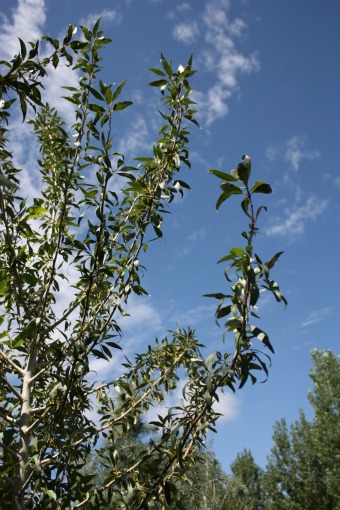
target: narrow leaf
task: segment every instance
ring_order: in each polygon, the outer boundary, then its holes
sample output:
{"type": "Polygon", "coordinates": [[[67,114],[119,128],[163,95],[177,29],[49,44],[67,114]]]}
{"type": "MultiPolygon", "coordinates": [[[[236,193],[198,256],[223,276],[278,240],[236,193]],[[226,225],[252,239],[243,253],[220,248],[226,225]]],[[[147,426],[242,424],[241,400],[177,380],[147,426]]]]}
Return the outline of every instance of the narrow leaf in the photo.
{"type": "Polygon", "coordinates": [[[253,335],[261,341],[264,345],[270,349],[273,354],[274,352],[274,350],[269,340],[269,338],[267,334],[259,328],[255,326],[250,326],[250,329],[253,335]]]}
{"type": "Polygon", "coordinates": [[[211,169],[213,170],[209,170],[209,174],[210,173],[216,176],[221,179],[225,180],[226,181],[237,181],[238,179],[227,173],[217,170],[211,169]]]}

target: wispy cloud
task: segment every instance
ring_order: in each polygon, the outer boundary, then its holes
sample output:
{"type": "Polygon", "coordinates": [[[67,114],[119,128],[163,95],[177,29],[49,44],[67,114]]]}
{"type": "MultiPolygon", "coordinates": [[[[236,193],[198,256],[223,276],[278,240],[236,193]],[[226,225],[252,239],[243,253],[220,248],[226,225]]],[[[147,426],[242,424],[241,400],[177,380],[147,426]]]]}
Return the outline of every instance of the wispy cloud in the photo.
{"type": "Polygon", "coordinates": [[[307,327],[312,325],[318,322],[320,322],[324,320],[331,314],[333,308],[327,307],[324,308],[320,309],[310,312],[306,319],[301,323],[301,327],[307,327]]]}
{"type": "MultiPolygon", "coordinates": [[[[202,67],[213,75],[213,83],[206,91],[197,91],[195,100],[199,100],[201,117],[209,127],[215,120],[224,116],[228,113],[228,101],[233,93],[238,89],[239,74],[247,74],[259,70],[259,63],[256,54],[246,56],[239,51],[234,38],[240,37],[246,28],[245,22],[238,18],[232,21],[228,17],[230,2],[226,0],[209,0],[206,4],[202,15],[196,19],[181,20],[174,28],[173,33],[174,38],[182,42],[192,43],[199,38],[203,38],[204,48],[199,55],[202,67]]],[[[172,12],[174,18],[176,13],[172,12]]]]}
{"type": "Polygon", "coordinates": [[[182,324],[186,327],[189,326],[194,328],[201,322],[214,317],[215,308],[216,308],[215,304],[200,305],[195,307],[181,312],[176,311],[173,315],[172,321],[182,324]]]}
{"type": "Polygon", "coordinates": [[[183,3],[173,6],[172,7],[173,10],[167,12],[166,16],[170,19],[176,19],[178,15],[184,16],[183,15],[186,13],[191,10],[191,5],[187,2],[183,2],[183,3]]]}
{"type": "Polygon", "coordinates": [[[201,241],[205,239],[207,232],[205,228],[201,228],[199,229],[194,231],[186,237],[190,241],[201,241]]]}
{"type": "Polygon", "coordinates": [[[271,162],[275,160],[279,152],[279,150],[275,147],[271,146],[266,149],[266,158],[271,162]]]}
{"type": "Polygon", "coordinates": [[[313,161],[321,156],[318,149],[312,149],[308,147],[308,139],[306,135],[302,134],[299,135],[294,135],[281,146],[269,146],[266,150],[266,156],[269,161],[275,161],[279,157],[284,158],[289,164],[293,170],[298,171],[303,161],[313,161]]]}
{"type": "Polygon", "coordinates": [[[297,135],[287,141],[285,155],[285,159],[289,162],[293,169],[297,171],[299,168],[302,160],[312,161],[320,157],[320,152],[317,150],[313,150],[306,148],[306,137],[297,135]]]}
{"type": "Polygon", "coordinates": [[[101,18],[101,23],[109,24],[112,23],[116,25],[120,24],[123,18],[122,14],[118,10],[105,8],[101,11],[89,15],[80,19],[80,24],[90,28],[94,25],[99,18],[101,18]]]}
{"type": "Polygon", "coordinates": [[[181,258],[185,257],[186,256],[191,252],[194,247],[195,243],[197,243],[201,242],[205,239],[207,232],[205,228],[201,228],[192,232],[188,235],[187,235],[186,239],[189,243],[184,247],[179,247],[177,250],[177,256],[181,258]]]}
{"type": "Polygon", "coordinates": [[[327,200],[321,200],[313,195],[307,198],[304,204],[294,206],[290,208],[286,208],[283,212],[284,217],[276,218],[270,226],[266,230],[266,234],[269,236],[273,235],[290,236],[298,236],[304,234],[306,222],[310,220],[316,220],[323,212],[326,208],[328,204],[327,200]]]}

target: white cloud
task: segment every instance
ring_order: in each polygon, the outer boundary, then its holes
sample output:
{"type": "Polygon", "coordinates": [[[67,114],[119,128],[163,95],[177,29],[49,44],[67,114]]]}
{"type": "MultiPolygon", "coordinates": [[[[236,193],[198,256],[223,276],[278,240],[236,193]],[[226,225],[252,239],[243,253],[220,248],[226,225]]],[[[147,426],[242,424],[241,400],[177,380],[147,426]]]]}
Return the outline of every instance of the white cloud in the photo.
{"type": "Polygon", "coordinates": [[[230,2],[226,0],[210,0],[206,3],[202,16],[196,20],[182,21],[174,27],[173,36],[181,42],[192,43],[200,36],[205,41],[205,47],[199,54],[200,66],[213,75],[213,83],[206,91],[196,91],[192,98],[199,101],[200,107],[199,119],[208,126],[217,119],[225,116],[228,112],[228,101],[233,93],[238,90],[239,75],[252,73],[259,69],[259,64],[256,54],[247,55],[242,54],[237,48],[233,38],[241,36],[246,27],[245,22],[238,18],[231,22],[228,16],[230,2]]]}
{"type": "Polygon", "coordinates": [[[331,307],[327,307],[322,309],[312,311],[307,317],[301,324],[301,327],[306,327],[314,324],[321,321],[325,320],[326,317],[329,316],[332,311],[331,307]]]}
{"type": "Polygon", "coordinates": [[[286,208],[284,211],[284,218],[278,218],[274,220],[273,224],[266,229],[266,233],[268,236],[273,235],[294,236],[301,235],[305,232],[305,223],[309,220],[316,220],[323,212],[326,208],[328,204],[327,200],[321,200],[314,196],[309,196],[303,205],[297,206],[296,205],[291,208],[286,208]]]}
{"type": "Polygon", "coordinates": [[[223,117],[228,113],[229,109],[226,100],[231,97],[232,93],[231,91],[225,88],[222,84],[217,83],[208,90],[208,91],[204,93],[200,92],[193,93],[193,99],[199,103],[199,112],[200,116],[204,118],[207,126],[211,125],[216,119],[223,117]]]}
{"type": "Polygon", "coordinates": [[[12,21],[10,21],[4,15],[0,28],[0,52],[1,58],[5,59],[12,58],[18,51],[20,47],[19,45],[18,36],[24,41],[35,41],[40,38],[42,34],[41,30],[46,20],[46,8],[44,0],[18,0],[17,7],[12,10],[12,21]]]}
{"type": "Polygon", "coordinates": [[[163,329],[161,316],[159,312],[155,307],[150,299],[146,295],[142,298],[131,295],[129,298],[128,304],[123,310],[131,315],[130,316],[122,317],[119,322],[119,323],[124,335],[127,334],[131,335],[135,338],[140,335],[148,335],[152,334],[155,338],[163,329]]]}
{"type": "Polygon", "coordinates": [[[305,148],[306,144],[306,137],[296,135],[286,142],[285,158],[296,171],[299,169],[302,160],[312,161],[321,156],[319,150],[310,150],[305,148]]]}
{"type": "Polygon", "coordinates": [[[123,18],[121,13],[114,9],[105,8],[101,11],[97,13],[89,14],[88,16],[81,18],[79,25],[80,24],[89,28],[90,29],[92,28],[99,18],[101,18],[101,23],[113,23],[116,25],[120,24],[123,18]]]}
{"type": "Polygon", "coordinates": [[[189,3],[185,2],[184,3],[173,6],[171,6],[175,9],[171,11],[168,11],[166,15],[168,19],[175,19],[179,16],[178,15],[182,16],[187,12],[191,10],[191,6],[189,3]]]}
{"type": "MultiPolygon", "coordinates": [[[[11,21],[4,17],[0,26],[0,54],[1,58],[12,59],[19,49],[18,35],[24,41],[35,41],[42,36],[42,30],[46,20],[46,8],[44,0],[18,0],[17,6],[12,11],[12,19],[11,21]]],[[[74,122],[73,113],[74,109],[70,103],[59,98],[66,93],[61,89],[62,85],[74,86],[78,86],[78,79],[77,74],[68,67],[61,66],[54,70],[51,66],[48,70],[48,76],[44,82],[45,90],[43,94],[44,101],[48,102],[60,111],[62,110],[64,118],[67,122],[74,122]]],[[[44,53],[41,54],[41,58],[51,54],[51,46],[47,45],[44,53]]],[[[19,131],[26,128],[19,126],[19,131]]]]}
{"type": "Polygon", "coordinates": [[[227,393],[219,393],[219,402],[215,402],[213,406],[214,410],[223,415],[219,419],[220,423],[230,421],[236,419],[239,415],[240,409],[240,404],[236,396],[227,389],[227,393]]]}
{"type": "Polygon", "coordinates": [[[183,23],[179,23],[174,27],[173,32],[173,37],[177,40],[181,42],[187,43],[191,43],[195,41],[198,35],[198,26],[197,22],[187,23],[181,22],[183,23]]]}
{"type": "Polygon", "coordinates": [[[139,152],[150,148],[150,131],[148,127],[147,123],[145,119],[142,115],[137,115],[131,123],[126,134],[122,138],[119,143],[117,149],[119,153],[123,154],[127,157],[136,157],[140,155],[139,152]]]}
{"type": "Polygon", "coordinates": [[[242,20],[238,18],[234,21],[235,22],[230,23],[230,32],[232,35],[239,36],[243,33],[242,32],[246,27],[246,23],[242,20]]]}

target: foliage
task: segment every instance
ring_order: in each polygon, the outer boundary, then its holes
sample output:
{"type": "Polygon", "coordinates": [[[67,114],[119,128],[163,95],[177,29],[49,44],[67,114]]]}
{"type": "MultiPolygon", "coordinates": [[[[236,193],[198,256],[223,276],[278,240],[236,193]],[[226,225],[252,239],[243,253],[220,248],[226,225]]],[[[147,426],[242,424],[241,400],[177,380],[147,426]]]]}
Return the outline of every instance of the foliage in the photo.
{"type": "MultiPolygon", "coordinates": [[[[240,481],[238,477],[227,476],[210,448],[201,448],[197,455],[193,464],[186,469],[185,477],[175,482],[178,495],[177,501],[171,506],[177,510],[227,510],[231,508],[230,503],[248,493],[246,485],[240,481]]],[[[113,439],[116,444],[116,465],[123,466],[137,462],[146,445],[152,443],[155,439],[155,430],[139,420],[135,426],[134,424],[126,435],[116,435],[113,439]]],[[[97,486],[101,486],[109,471],[109,467],[105,465],[103,454],[109,446],[109,442],[105,441],[102,447],[94,453],[85,468],[85,473],[97,472],[95,482],[97,486]]],[[[152,470],[148,470],[149,466],[144,466],[142,475],[144,479],[153,476],[152,470]]],[[[116,508],[114,505],[107,508],[116,508]]]]}
{"type": "Polygon", "coordinates": [[[11,62],[1,62],[3,73],[0,78],[0,156],[1,160],[0,201],[1,222],[0,226],[1,382],[1,443],[2,449],[0,490],[4,501],[12,501],[12,509],[109,508],[162,508],[174,506],[179,496],[178,486],[187,482],[187,469],[197,462],[208,430],[214,430],[218,415],[212,406],[220,390],[244,385],[249,376],[255,382],[254,370],[269,371],[259,352],[250,343],[256,338],[273,351],[268,335],[248,322],[263,289],[271,291],[278,301],[283,300],[276,282],[269,279],[269,272],[281,254],[277,254],[265,264],[252,254],[257,218],[263,206],[254,213],[252,198],[254,193],[270,193],[270,185],[258,181],[249,189],[250,161],[248,157],[230,175],[217,171],[211,172],[224,180],[218,206],[233,194],[244,196],[241,206],[250,221],[249,233],[242,233],[247,242],[245,249],[233,248],[224,260],[231,260],[238,280],[228,295],[218,294],[217,319],[230,315],[225,329],[235,332],[236,350],[234,355],[218,352],[202,358],[202,347],[192,330],[177,329],[148,347],[147,351],[123,363],[124,374],[112,380],[94,383],[89,369],[92,359],[112,360],[117,349],[122,349],[119,320],[132,293],[141,296],[147,292],[141,285],[141,258],[151,239],[160,238],[162,222],[175,195],[190,187],[176,177],[182,163],[190,167],[187,122],[196,123],[189,80],[193,74],[192,59],[176,70],[161,54],[161,69],[151,68],[158,78],[149,85],[161,88],[164,110],[160,114],[163,122],[151,156],[137,158],[137,168],[125,165],[124,156],[113,150],[112,125],[117,113],[132,104],[120,98],[125,82],[117,86],[100,80],[100,51],[110,41],[102,35],[98,21],[92,30],[82,26],[82,40],[75,40],[72,26],[62,42],[45,36],[44,42],[52,47],[49,56],[40,56],[40,42],[26,44],[20,39],[20,51],[11,62]],[[18,102],[24,122],[28,118],[41,154],[37,162],[40,191],[31,203],[21,196],[20,184],[21,174],[10,151],[12,112],[18,102]],[[183,404],[154,421],[158,436],[122,464],[117,451],[117,437],[125,437],[147,410],[165,399],[184,376],[183,404]],[[65,87],[65,101],[74,106],[74,125],[66,126],[58,112],[45,103],[43,84],[51,66],[56,69],[65,64],[78,78],[78,87],[65,87]],[[106,477],[99,487],[95,482],[95,473],[86,473],[83,468],[90,454],[104,437],[108,446],[100,453],[107,470],[106,477]],[[100,417],[99,425],[89,417],[95,396],[100,417]],[[226,298],[232,304],[223,306],[226,298]]]}
{"type": "Polygon", "coordinates": [[[237,494],[230,498],[229,499],[229,508],[235,510],[241,510],[245,509],[250,510],[259,510],[265,508],[263,504],[262,487],[262,478],[263,474],[261,469],[254,461],[251,451],[245,449],[242,453],[238,454],[235,460],[230,466],[234,478],[244,485],[246,489],[243,493],[237,494]]]}
{"type": "Polygon", "coordinates": [[[314,417],[312,422],[308,421],[303,411],[301,411],[299,420],[292,424],[289,431],[284,419],[275,424],[273,438],[274,444],[264,478],[264,484],[266,508],[284,510],[311,510],[317,508],[321,510],[336,509],[340,508],[340,496],[339,492],[340,476],[340,434],[339,427],[340,405],[340,357],[329,351],[323,351],[313,350],[312,355],[314,366],[310,374],[313,382],[313,390],[310,394],[309,398],[314,409],[314,417]]]}
{"type": "Polygon", "coordinates": [[[229,316],[225,323],[226,333],[234,332],[236,351],[228,369],[235,370],[240,381],[241,388],[250,376],[253,385],[257,379],[252,371],[263,370],[268,375],[267,367],[261,353],[252,347],[253,340],[258,339],[274,353],[268,335],[257,326],[250,323],[251,318],[259,318],[256,311],[261,292],[270,291],[277,301],[287,302],[280,292],[278,283],[270,279],[270,271],[283,252],[276,253],[269,261],[263,263],[258,254],[253,254],[253,241],[258,229],[257,224],[258,218],[262,210],[267,210],[266,206],[260,205],[255,212],[253,200],[253,195],[258,193],[271,194],[271,187],[266,183],[258,181],[250,188],[248,184],[251,173],[251,159],[245,154],[237,168],[228,173],[217,170],[209,171],[222,180],[221,186],[222,192],[216,203],[216,209],[233,195],[241,195],[242,199],[241,206],[244,213],[250,221],[248,232],[242,232],[242,236],[247,240],[245,248],[239,247],[231,248],[228,254],[218,262],[232,261],[224,271],[227,281],[232,282],[229,275],[231,269],[235,270],[237,281],[231,288],[232,294],[217,293],[206,295],[220,300],[216,312],[216,320],[229,316]],[[229,301],[225,307],[225,300],[229,301]]]}

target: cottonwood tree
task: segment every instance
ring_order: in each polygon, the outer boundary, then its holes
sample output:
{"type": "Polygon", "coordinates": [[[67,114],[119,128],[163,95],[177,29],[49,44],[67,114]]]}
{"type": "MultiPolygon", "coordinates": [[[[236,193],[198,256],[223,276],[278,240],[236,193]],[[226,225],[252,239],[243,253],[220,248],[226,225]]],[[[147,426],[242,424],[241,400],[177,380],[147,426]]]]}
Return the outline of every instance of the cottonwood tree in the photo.
{"type": "Polygon", "coordinates": [[[252,251],[257,219],[263,207],[254,208],[253,194],[271,192],[270,185],[260,182],[248,187],[251,168],[249,156],[230,172],[211,171],[222,180],[222,193],[216,207],[233,195],[240,195],[250,229],[243,233],[245,248],[234,248],[221,260],[230,262],[234,284],[228,293],[210,294],[219,301],[215,319],[226,318],[225,332],[235,336],[235,351],[231,354],[222,351],[202,357],[202,346],[191,329],[176,329],[130,361],[123,362],[123,374],[111,380],[94,383],[90,373],[90,361],[97,358],[112,361],[118,349],[124,349],[119,322],[131,295],[141,296],[147,292],[141,284],[140,272],[149,239],[162,237],[161,224],[175,195],[190,186],[177,178],[181,165],[190,166],[187,123],[196,123],[189,80],[193,74],[192,60],[174,70],[171,63],[161,56],[161,69],[150,68],[157,77],[150,85],[161,89],[163,107],[159,135],[150,156],[137,158],[137,167],[127,166],[123,156],[115,151],[111,126],[121,111],[132,103],[121,99],[124,82],[117,86],[100,80],[100,52],[109,41],[100,30],[98,21],[92,29],[81,27],[82,39],[77,41],[71,25],[63,41],[46,37],[35,43],[20,42],[20,52],[9,62],[1,61],[0,92],[0,154],[1,162],[0,185],[0,288],[1,322],[0,376],[1,390],[1,496],[6,508],[76,509],[81,508],[126,508],[131,509],[171,507],[179,496],[177,485],[187,482],[186,468],[195,463],[209,429],[214,431],[218,416],[213,407],[219,391],[244,385],[248,378],[255,382],[255,371],[268,372],[265,357],[251,344],[258,339],[272,351],[267,334],[250,322],[257,317],[255,309],[261,290],[270,290],[278,301],[284,300],[269,273],[280,253],[265,263],[252,251]],[[158,430],[157,438],[139,450],[137,459],[122,465],[116,439],[119,432],[123,437],[150,407],[165,399],[184,376],[183,403],[152,423],[158,430]],[[25,199],[25,190],[20,188],[21,173],[11,152],[13,114],[18,103],[25,123],[29,119],[40,153],[33,170],[38,172],[40,190],[32,201],[25,199]],[[65,87],[65,101],[74,106],[74,124],[65,126],[60,113],[46,103],[43,87],[49,68],[67,64],[77,77],[78,87],[65,87]],[[104,437],[109,446],[102,455],[109,474],[99,487],[94,482],[94,473],[83,472],[88,456],[104,437]],[[89,417],[94,398],[100,418],[99,425],[89,417]],[[63,292],[70,273],[76,276],[67,293],[63,292]]]}
{"type": "Polygon", "coordinates": [[[340,357],[330,351],[324,351],[312,350],[312,357],[314,366],[310,374],[313,382],[313,389],[308,396],[314,409],[314,416],[311,422],[307,420],[305,413],[301,410],[299,419],[288,428],[286,421],[283,419],[275,424],[273,437],[274,443],[265,473],[264,480],[264,500],[265,508],[284,510],[311,510],[317,508],[321,510],[336,509],[340,508],[340,496],[339,492],[340,474],[340,436],[339,427],[340,405],[340,357]]]}
{"type": "Polygon", "coordinates": [[[243,484],[245,490],[236,494],[233,494],[231,498],[228,498],[228,504],[227,509],[244,510],[242,509],[253,510],[260,510],[266,508],[263,506],[262,485],[263,472],[255,462],[252,454],[250,450],[245,449],[244,451],[237,455],[236,459],[232,463],[230,467],[233,475],[234,479],[243,484]]]}

